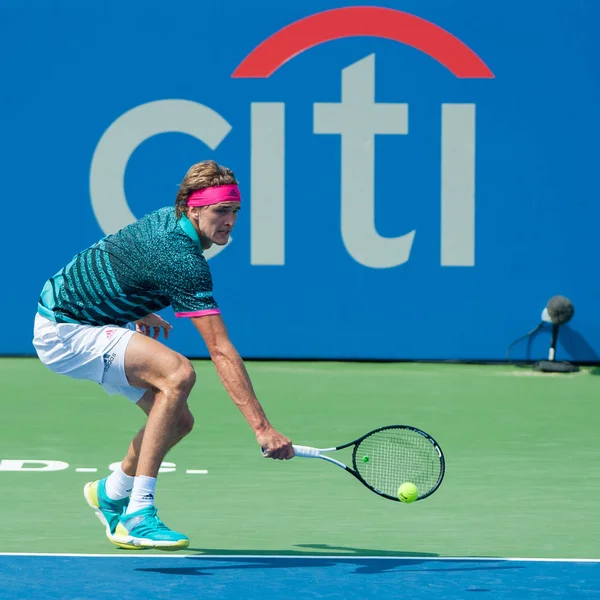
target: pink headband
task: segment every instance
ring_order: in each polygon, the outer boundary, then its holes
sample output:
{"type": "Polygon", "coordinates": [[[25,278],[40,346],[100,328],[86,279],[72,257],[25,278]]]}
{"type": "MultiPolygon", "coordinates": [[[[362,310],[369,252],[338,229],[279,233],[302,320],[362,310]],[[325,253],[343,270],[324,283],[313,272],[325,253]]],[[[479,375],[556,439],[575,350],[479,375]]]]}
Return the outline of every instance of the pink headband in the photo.
{"type": "Polygon", "coordinates": [[[241,196],[237,185],[223,185],[219,186],[209,187],[194,192],[190,195],[187,201],[187,206],[194,207],[205,206],[225,202],[241,202],[241,196]]]}

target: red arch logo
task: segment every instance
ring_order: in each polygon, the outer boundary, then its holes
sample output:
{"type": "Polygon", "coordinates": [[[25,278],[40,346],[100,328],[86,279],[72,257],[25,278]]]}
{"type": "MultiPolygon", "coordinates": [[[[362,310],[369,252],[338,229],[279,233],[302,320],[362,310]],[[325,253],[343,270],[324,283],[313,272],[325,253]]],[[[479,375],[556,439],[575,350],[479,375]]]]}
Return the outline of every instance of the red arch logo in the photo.
{"type": "Polygon", "coordinates": [[[231,76],[235,78],[268,78],[284,64],[304,51],[326,42],[343,38],[363,36],[384,38],[405,44],[423,52],[440,63],[459,78],[494,78],[494,74],[476,53],[460,40],[445,30],[426,20],[408,13],[392,9],[379,7],[347,7],[317,13],[297,21],[281,29],[259,44],[239,65],[231,76]]]}

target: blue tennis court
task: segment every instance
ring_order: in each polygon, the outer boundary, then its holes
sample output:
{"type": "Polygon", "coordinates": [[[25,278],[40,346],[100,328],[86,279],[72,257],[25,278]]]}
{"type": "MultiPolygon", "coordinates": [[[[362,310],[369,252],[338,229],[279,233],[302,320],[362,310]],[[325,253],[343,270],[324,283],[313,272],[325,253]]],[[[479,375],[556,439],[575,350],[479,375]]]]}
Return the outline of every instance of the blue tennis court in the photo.
{"type": "Polygon", "coordinates": [[[0,587],[2,600],[27,598],[85,600],[113,598],[130,599],[192,598],[262,600],[266,598],[320,599],[409,598],[413,600],[445,599],[450,600],[478,597],[500,600],[600,598],[600,560],[562,560],[508,559],[339,557],[252,556],[126,555],[50,555],[5,554],[0,556],[0,587]]]}

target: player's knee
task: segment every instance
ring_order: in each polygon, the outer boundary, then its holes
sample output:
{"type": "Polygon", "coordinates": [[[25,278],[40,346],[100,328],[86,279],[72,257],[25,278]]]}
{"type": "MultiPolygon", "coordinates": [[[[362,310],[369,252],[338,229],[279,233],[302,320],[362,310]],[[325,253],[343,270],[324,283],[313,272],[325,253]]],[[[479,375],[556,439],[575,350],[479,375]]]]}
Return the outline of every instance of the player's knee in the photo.
{"type": "Polygon", "coordinates": [[[184,357],[180,357],[177,362],[173,367],[170,372],[165,383],[165,391],[170,396],[177,398],[187,398],[187,396],[195,384],[196,380],[196,373],[190,361],[184,357]]]}

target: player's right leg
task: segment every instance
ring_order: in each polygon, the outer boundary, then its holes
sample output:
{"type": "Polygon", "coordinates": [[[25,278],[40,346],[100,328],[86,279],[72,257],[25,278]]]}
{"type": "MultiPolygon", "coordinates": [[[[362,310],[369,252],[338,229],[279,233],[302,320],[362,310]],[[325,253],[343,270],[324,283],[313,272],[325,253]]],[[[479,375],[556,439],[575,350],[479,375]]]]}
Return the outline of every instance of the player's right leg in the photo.
{"type": "Polygon", "coordinates": [[[153,339],[136,333],[129,340],[125,353],[124,368],[125,382],[134,388],[153,390],[154,394],[143,433],[133,442],[128,455],[130,461],[137,460],[137,465],[130,502],[125,512],[120,518],[112,538],[113,543],[127,549],[148,548],[157,548],[165,550],[177,550],[189,546],[189,541],[186,536],[167,527],[158,517],[154,501],[154,495],[158,471],[166,453],[176,440],[186,433],[186,422],[190,427],[193,422],[186,401],[195,382],[195,373],[191,364],[187,359],[153,339]]]}

